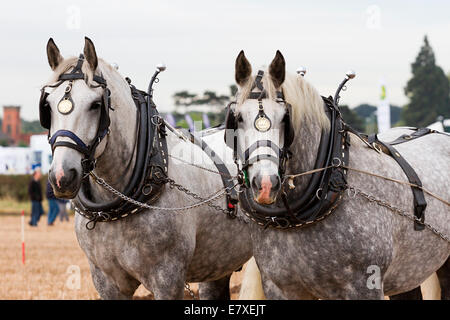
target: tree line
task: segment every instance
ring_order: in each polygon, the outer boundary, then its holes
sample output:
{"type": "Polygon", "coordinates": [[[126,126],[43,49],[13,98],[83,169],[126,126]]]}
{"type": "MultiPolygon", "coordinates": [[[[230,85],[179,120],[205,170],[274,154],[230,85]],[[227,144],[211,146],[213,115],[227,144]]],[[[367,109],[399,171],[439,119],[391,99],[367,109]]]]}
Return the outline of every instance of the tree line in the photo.
{"type": "MultiPolygon", "coordinates": [[[[442,68],[436,64],[434,53],[429,43],[427,36],[425,36],[421,47],[415,60],[411,65],[412,76],[405,86],[404,91],[409,100],[407,104],[402,107],[391,105],[390,111],[391,121],[391,126],[402,126],[425,127],[436,121],[439,117],[450,118],[450,75],[446,76],[442,68]]],[[[362,104],[352,109],[347,106],[341,106],[341,111],[346,122],[359,131],[368,133],[377,132],[377,118],[376,113],[377,107],[369,104],[362,104]]],[[[219,95],[214,92],[209,90],[200,95],[186,91],[182,91],[176,92],[173,96],[175,105],[180,106],[209,105],[218,105],[225,106],[227,102],[234,98],[238,88],[233,84],[230,88],[230,95],[219,95]]],[[[224,115],[216,115],[210,114],[215,125],[223,121],[224,115]]],[[[183,120],[184,115],[175,112],[174,117],[181,120],[180,124],[184,125],[183,120]]],[[[194,115],[197,119],[199,115],[194,115]]]]}

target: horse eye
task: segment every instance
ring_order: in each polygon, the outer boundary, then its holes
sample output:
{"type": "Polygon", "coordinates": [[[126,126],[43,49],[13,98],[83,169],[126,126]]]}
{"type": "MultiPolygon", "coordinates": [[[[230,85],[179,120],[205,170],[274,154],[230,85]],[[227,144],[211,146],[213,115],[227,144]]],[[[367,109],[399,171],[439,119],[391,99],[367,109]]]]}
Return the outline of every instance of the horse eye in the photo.
{"type": "Polygon", "coordinates": [[[237,121],[242,123],[243,121],[242,115],[240,114],[238,114],[237,119],[237,121]]]}
{"type": "Polygon", "coordinates": [[[91,105],[90,110],[96,110],[100,108],[101,104],[101,102],[99,101],[95,101],[97,102],[93,102],[91,105]]]}

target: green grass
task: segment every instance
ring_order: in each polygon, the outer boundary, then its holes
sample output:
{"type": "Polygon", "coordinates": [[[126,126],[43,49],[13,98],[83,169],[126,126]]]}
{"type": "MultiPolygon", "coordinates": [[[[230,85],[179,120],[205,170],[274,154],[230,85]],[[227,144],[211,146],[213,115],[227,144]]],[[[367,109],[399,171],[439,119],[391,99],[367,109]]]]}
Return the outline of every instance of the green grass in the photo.
{"type": "MultiPolygon", "coordinates": [[[[25,215],[30,215],[31,211],[31,201],[21,201],[6,197],[4,198],[0,198],[0,215],[20,215],[22,211],[23,209],[25,213],[25,215]]],[[[43,200],[43,207],[45,212],[49,211],[48,210],[48,204],[47,200],[43,200]]]]}

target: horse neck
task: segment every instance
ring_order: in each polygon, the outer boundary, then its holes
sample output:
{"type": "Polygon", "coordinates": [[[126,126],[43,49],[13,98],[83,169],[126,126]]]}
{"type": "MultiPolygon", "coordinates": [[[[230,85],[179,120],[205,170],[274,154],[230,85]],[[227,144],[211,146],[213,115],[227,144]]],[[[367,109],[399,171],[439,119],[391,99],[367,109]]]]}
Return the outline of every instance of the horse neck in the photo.
{"type": "MultiPolygon", "coordinates": [[[[295,134],[295,138],[290,148],[293,155],[291,159],[288,161],[287,166],[286,174],[296,174],[308,171],[314,169],[316,158],[320,143],[322,130],[320,125],[317,123],[303,123],[298,129],[295,134]]],[[[303,176],[295,177],[295,186],[294,193],[301,195],[308,185],[311,175],[307,175],[303,176]]]]}
{"type": "MultiPolygon", "coordinates": [[[[106,145],[104,150],[97,160],[95,171],[97,175],[119,190],[123,190],[128,182],[134,169],[136,153],[135,149],[137,137],[137,113],[135,104],[130,92],[128,84],[118,75],[110,73],[106,80],[111,91],[111,105],[114,110],[110,110],[110,117],[111,121],[110,128],[110,132],[107,137],[106,145]]],[[[100,190],[97,185],[97,190],[100,190]]]]}

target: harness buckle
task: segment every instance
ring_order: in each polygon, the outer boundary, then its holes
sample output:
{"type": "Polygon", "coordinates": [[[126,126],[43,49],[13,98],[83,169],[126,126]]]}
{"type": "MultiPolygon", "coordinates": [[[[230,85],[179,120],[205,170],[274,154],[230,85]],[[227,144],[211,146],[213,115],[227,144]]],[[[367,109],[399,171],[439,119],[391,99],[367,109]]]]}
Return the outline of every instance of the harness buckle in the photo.
{"type": "Polygon", "coordinates": [[[73,80],[70,80],[68,84],[65,89],[65,93],[67,94],[71,92],[72,88],[73,80]]]}
{"type": "Polygon", "coordinates": [[[163,121],[162,117],[159,115],[153,115],[151,118],[151,120],[152,124],[158,127],[161,125],[162,125],[163,121]]]}
{"type": "Polygon", "coordinates": [[[372,146],[375,151],[377,151],[380,155],[382,152],[381,148],[376,142],[372,142],[372,146]]]}
{"type": "Polygon", "coordinates": [[[340,159],[336,157],[335,156],[332,160],[331,165],[336,168],[340,167],[342,164],[341,159],[340,159]]]}
{"type": "Polygon", "coordinates": [[[266,218],[267,222],[264,227],[265,230],[271,224],[282,229],[285,229],[289,227],[290,225],[290,223],[288,219],[280,217],[271,216],[266,218]]]}
{"type": "Polygon", "coordinates": [[[83,175],[83,179],[87,177],[90,173],[90,172],[94,170],[96,166],[97,159],[94,159],[92,160],[88,158],[81,160],[81,164],[84,176],[83,175]]]}

